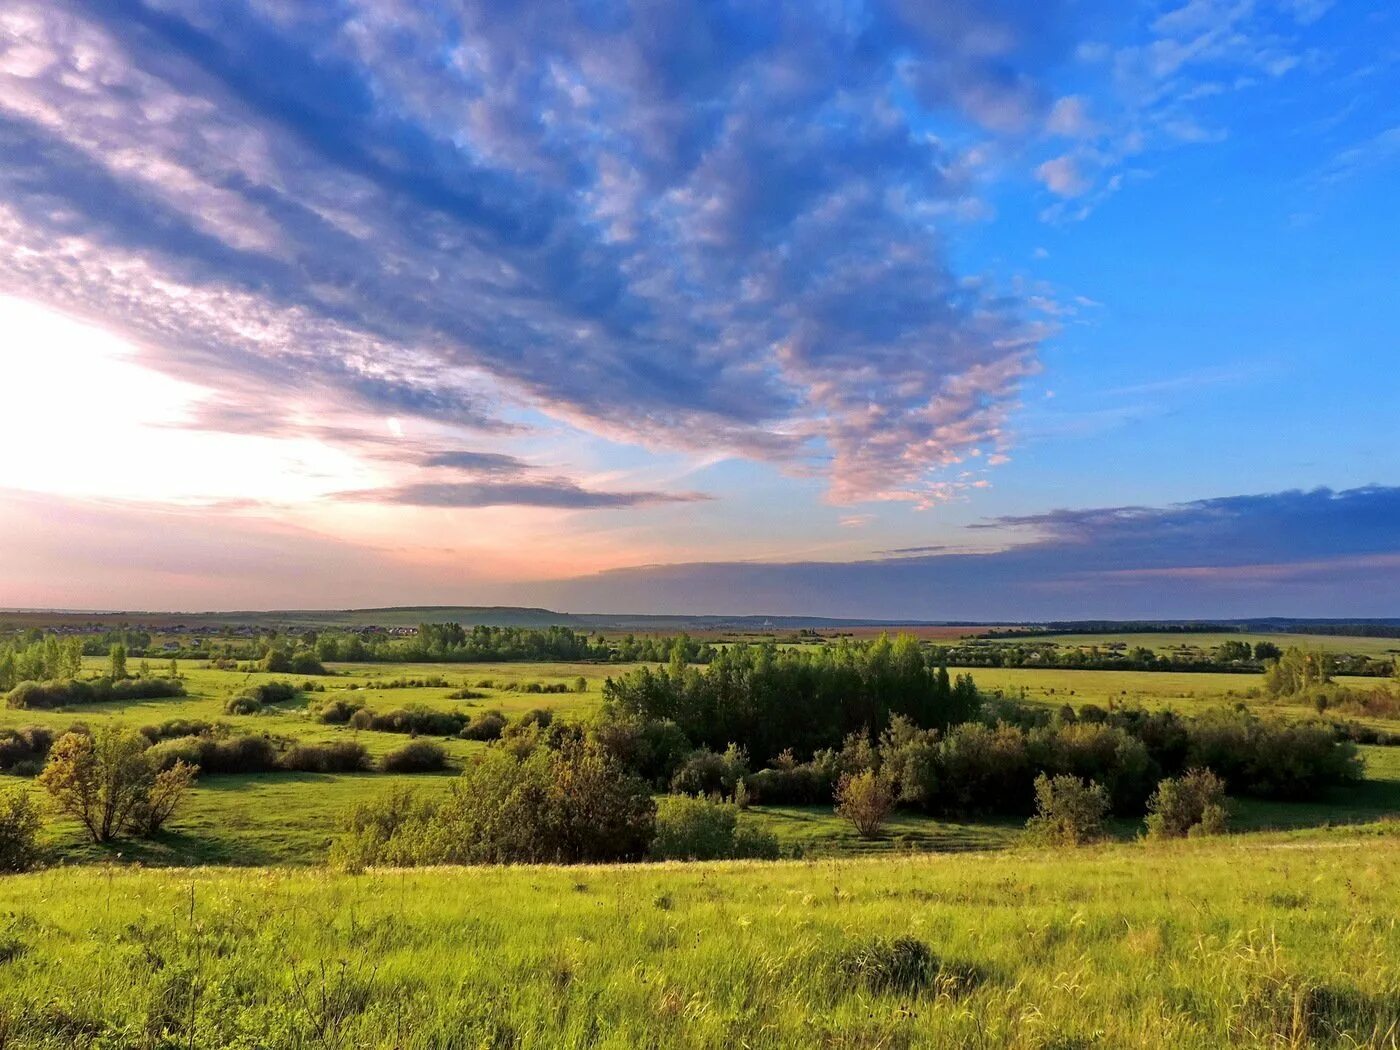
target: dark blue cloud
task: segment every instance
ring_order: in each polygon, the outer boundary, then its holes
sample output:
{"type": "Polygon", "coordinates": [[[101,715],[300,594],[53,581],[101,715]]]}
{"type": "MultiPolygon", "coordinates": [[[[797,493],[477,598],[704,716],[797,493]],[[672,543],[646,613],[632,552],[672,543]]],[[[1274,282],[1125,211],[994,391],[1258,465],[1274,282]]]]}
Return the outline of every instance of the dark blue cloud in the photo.
{"type": "Polygon", "coordinates": [[[978,447],[1000,445],[1020,379],[1034,368],[1039,333],[1022,305],[952,271],[940,226],[973,192],[963,151],[930,128],[1016,137],[1046,109],[1043,73],[1065,49],[1068,0],[733,4],[630,3],[278,4],[184,0],[14,0],[0,43],[7,73],[0,91],[0,234],[15,249],[0,260],[0,286],[130,330],[162,368],[248,389],[302,383],[358,407],[486,427],[499,390],[613,434],[823,466],[841,500],[921,492],[930,472],[978,447]]]}
{"type": "Polygon", "coordinates": [[[599,574],[528,592],[528,599],[571,610],[795,614],[949,620],[978,620],[1294,616],[1400,616],[1400,487],[1371,487],[1338,492],[1325,489],[1204,500],[1170,507],[1069,510],[988,523],[991,530],[1035,529],[1039,535],[991,554],[938,553],[851,563],[722,563],[643,567],[599,574]]]}

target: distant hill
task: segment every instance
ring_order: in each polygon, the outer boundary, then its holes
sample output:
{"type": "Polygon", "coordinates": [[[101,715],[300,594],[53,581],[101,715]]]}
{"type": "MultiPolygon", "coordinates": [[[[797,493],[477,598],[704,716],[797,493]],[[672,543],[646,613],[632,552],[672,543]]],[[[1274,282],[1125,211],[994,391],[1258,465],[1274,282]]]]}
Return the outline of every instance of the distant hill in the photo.
{"type": "Polygon", "coordinates": [[[912,629],[926,637],[995,630],[1028,634],[1199,632],[1301,633],[1400,638],[1400,618],[1367,619],[1267,617],[1246,619],[1113,621],[1107,620],[1041,621],[896,620],[805,616],[566,613],[543,608],[503,606],[399,606],[334,610],[255,610],[212,612],[39,610],[33,609],[0,610],[0,627],[62,625],[71,630],[88,624],[97,629],[122,624],[159,629],[172,626],[247,625],[300,630],[333,627],[410,627],[422,623],[456,622],[468,627],[480,625],[538,628],[558,625],[585,631],[764,633],[808,629],[822,632],[851,631],[864,634],[886,629],[912,629]]]}

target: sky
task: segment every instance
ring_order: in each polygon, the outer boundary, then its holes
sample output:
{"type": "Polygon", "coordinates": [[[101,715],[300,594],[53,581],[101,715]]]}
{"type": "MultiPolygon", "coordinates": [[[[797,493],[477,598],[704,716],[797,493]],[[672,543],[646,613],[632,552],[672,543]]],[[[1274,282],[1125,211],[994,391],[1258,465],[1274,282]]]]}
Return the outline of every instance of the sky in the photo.
{"type": "Polygon", "coordinates": [[[0,607],[180,610],[523,603],[570,611],[791,614],[941,620],[1400,615],[1400,9],[1383,0],[853,0],[751,3],[198,0],[5,0],[0,14],[0,607]]]}

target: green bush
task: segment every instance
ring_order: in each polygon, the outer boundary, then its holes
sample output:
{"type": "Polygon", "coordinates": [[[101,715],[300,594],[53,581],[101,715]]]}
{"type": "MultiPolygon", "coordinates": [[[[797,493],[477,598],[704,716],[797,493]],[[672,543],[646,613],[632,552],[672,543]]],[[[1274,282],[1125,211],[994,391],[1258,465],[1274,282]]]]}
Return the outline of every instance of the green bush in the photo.
{"type": "Polygon", "coordinates": [[[460,731],[459,735],[464,739],[482,741],[492,741],[500,738],[507,723],[505,716],[500,711],[493,710],[477,713],[460,731]]]}
{"type": "Polygon", "coordinates": [[[854,774],[848,773],[842,775],[836,788],[836,813],[851,823],[861,838],[872,839],[878,836],[895,804],[894,792],[888,777],[872,768],[854,774]]]}
{"type": "Polygon", "coordinates": [[[26,871],[38,864],[40,856],[37,838],[42,823],[39,812],[29,791],[22,786],[0,792],[0,872],[10,873],[26,871]]]}
{"type": "Polygon", "coordinates": [[[259,735],[244,735],[221,739],[205,736],[190,736],[165,740],[152,746],[148,753],[155,768],[162,770],[170,768],[177,762],[182,761],[198,768],[202,773],[213,774],[270,772],[279,768],[277,745],[271,738],[259,735]]]}
{"type": "Polygon", "coordinates": [[[333,698],[322,703],[314,709],[314,715],[319,722],[326,724],[347,724],[358,711],[363,710],[363,703],[359,701],[353,701],[342,698],[333,698]]]}
{"type": "Polygon", "coordinates": [[[738,858],[776,859],[780,852],[776,838],[741,817],[736,805],[688,796],[671,796],[662,800],[657,809],[655,837],[651,845],[651,856],[661,860],[708,860],[738,858]]]}
{"type": "Polygon", "coordinates": [[[225,702],[223,710],[225,714],[234,715],[250,715],[260,713],[263,709],[263,704],[257,697],[245,694],[231,697],[225,702]]]}
{"type": "Polygon", "coordinates": [[[1192,769],[1177,779],[1169,778],[1161,781],[1149,802],[1146,823],[1149,838],[1176,838],[1191,835],[1220,834],[1226,829],[1227,817],[1224,781],[1212,771],[1205,769],[1192,769]]]}
{"type": "Polygon", "coordinates": [[[70,679],[43,682],[29,681],[19,682],[7,695],[7,705],[14,709],[49,709],[76,704],[113,701],[117,702],[185,696],[184,684],[177,680],[162,678],[119,680],[100,678],[91,681],[70,679]]]}
{"type": "Polygon", "coordinates": [[[538,748],[521,757],[496,747],[469,763],[445,798],[405,803],[400,796],[353,810],[334,848],[335,855],[357,865],[459,863],[577,863],[636,860],[643,856],[655,835],[655,805],[645,782],[629,774],[597,746],[577,741],[559,750],[538,748]]]}
{"type": "Polygon", "coordinates": [[[50,729],[38,726],[30,726],[17,729],[0,730],[0,771],[24,772],[41,766],[53,743],[54,735],[50,729]]]}
{"type": "Polygon", "coordinates": [[[446,751],[439,745],[427,740],[414,740],[397,749],[386,754],[381,760],[381,767],[385,772],[398,773],[414,773],[439,771],[446,768],[446,751]]]}
{"type": "Polygon", "coordinates": [[[1101,785],[1070,775],[1049,776],[1042,774],[1035,779],[1036,813],[1027,823],[1027,830],[1033,839],[1045,843],[1071,846],[1103,838],[1105,818],[1111,806],[1108,794],[1101,785]]]}
{"type": "Polygon", "coordinates": [[[370,767],[369,755],[363,745],[355,741],[334,741],[323,743],[296,743],[279,756],[277,766],[286,771],[326,773],[363,771],[370,767]]]}
{"type": "Polygon", "coordinates": [[[670,787],[673,793],[701,796],[718,795],[724,797],[732,797],[737,783],[748,774],[747,757],[743,750],[731,744],[721,755],[703,748],[689,754],[672,776],[670,787]]]}

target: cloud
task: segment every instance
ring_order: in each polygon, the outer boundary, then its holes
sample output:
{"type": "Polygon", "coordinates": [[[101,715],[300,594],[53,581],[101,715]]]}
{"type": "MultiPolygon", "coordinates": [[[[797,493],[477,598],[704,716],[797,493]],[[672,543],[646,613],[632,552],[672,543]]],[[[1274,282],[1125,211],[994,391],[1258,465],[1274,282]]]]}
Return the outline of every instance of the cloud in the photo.
{"type": "Polygon", "coordinates": [[[1081,171],[1079,165],[1072,156],[1063,155],[1042,163],[1036,170],[1037,177],[1054,193],[1062,197],[1075,197],[1087,192],[1091,184],[1081,171]]]}
{"type": "Polygon", "coordinates": [[[332,498],[342,501],[439,508],[474,508],[500,506],[546,507],[572,509],[623,508],[657,504],[697,502],[711,498],[701,493],[675,493],[656,491],[591,491],[563,478],[536,481],[474,482],[421,482],[387,488],[350,491],[335,494],[332,498]]]}
{"type": "Polygon", "coordinates": [[[1017,299],[948,265],[942,219],[975,211],[976,187],[954,148],[927,131],[933,122],[1011,140],[1044,123],[1046,72],[1066,48],[1063,2],[889,1],[855,5],[506,5],[470,1],[447,8],[372,0],[333,5],[112,1],[12,0],[0,19],[0,239],[0,288],[118,328],[139,344],[148,363],[251,404],[266,390],[366,413],[491,430],[521,404],[611,438],[690,449],[721,449],[828,476],[833,500],[919,497],[933,475],[980,445],[996,443],[1044,334],[1017,299]]]}
{"type": "Polygon", "coordinates": [[[893,557],[846,563],[702,563],[615,570],[529,590],[532,600],[576,610],[800,614],[864,617],[970,620],[1296,616],[1395,616],[1394,595],[1400,592],[1400,488],[1375,486],[1338,492],[1326,489],[1216,498],[1165,507],[1109,507],[999,518],[981,525],[978,537],[1002,541],[1006,548],[988,553],[961,553],[911,547],[882,553],[893,557]]]}

